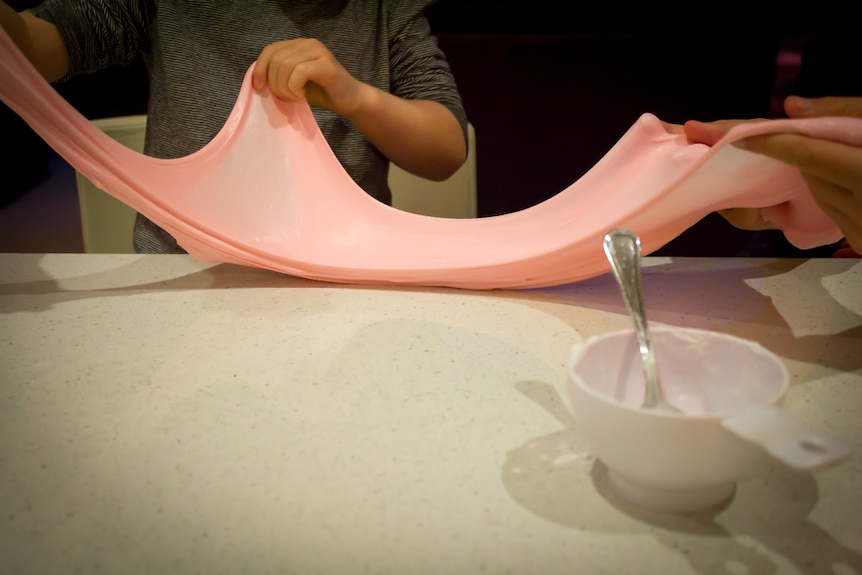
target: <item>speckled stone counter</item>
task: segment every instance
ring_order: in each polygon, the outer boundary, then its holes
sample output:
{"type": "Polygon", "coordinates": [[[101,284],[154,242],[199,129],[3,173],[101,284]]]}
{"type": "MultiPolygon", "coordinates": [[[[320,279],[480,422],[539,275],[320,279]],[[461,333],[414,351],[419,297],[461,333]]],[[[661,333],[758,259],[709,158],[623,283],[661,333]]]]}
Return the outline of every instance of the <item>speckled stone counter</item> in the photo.
{"type": "Polygon", "coordinates": [[[590,335],[631,325],[611,275],[560,287],[519,292],[327,285],[254,269],[204,263],[184,256],[42,255],[0,255],[0,574],[137,573],[392,573],[403,574],[508,573],[564,574],[581,573],[773,573],[862,574],[862,260],[809,260],[648,259],[644,275],[647,310],[653,323],[713,329],[756,340],[782,357],[793,377],[784,407],[813,426],[847,441],[856,452],[839,466],[808,475],[766,461],[741,483],[726,507],[688,516],[671,516],[634,509],[608,490],[603,466],[589,455],[564,396],[564,367],[571,345],[590,335]]]}

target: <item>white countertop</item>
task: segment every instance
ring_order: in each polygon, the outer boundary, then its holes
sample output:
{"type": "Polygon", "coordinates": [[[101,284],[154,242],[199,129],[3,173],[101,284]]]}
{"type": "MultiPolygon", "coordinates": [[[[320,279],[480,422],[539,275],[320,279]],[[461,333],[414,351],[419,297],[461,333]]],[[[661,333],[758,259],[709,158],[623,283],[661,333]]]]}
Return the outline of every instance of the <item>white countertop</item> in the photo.
{"type": "Polygon", "coordinates": [[[729,506],[707,513],[678,517],[642,511],[619,500],[607,487],[603,467],[589,456],[564,397],[564,365],[571,345],[588,336],[631,325],[617,287],[610,274],[570,285],[531,291],[475,292],[436,288],[359,287],[311,282],[262,270],[200,262],[186,256],[0,254],[0,573],[429,573],[729,573],[862,574],[862,259],[801,260],[647,259],[644,280],[648,316],[653,323],[713,329],[756,340],[783,358],[792,377],[784,409],[855,447],[854,455],[840,466],[806,475],[767,461],[739,486],[729,506]]]}

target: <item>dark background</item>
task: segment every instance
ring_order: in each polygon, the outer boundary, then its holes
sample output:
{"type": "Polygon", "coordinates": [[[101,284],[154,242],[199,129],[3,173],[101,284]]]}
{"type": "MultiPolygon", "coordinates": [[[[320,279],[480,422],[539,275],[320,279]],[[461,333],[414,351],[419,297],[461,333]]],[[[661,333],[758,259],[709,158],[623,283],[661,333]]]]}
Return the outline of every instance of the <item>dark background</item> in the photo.
{"type": "MultiPolygon", "coordinates": [[[[798,71],[795,58],[823,26],[828,9],[809,5],[797,16],[757,3],[706,10],[699,4],[690,8],[601,4],[586,8],[570,3],[542,1],[439,0],[427,13],[434,32],[449,61],[477,136],[478,206],[480,217],[512,212],[540,202],[561,191],[590,169],[643,113],[649,112],[668,122],[730,118],[776,117],[781,114],[780,101],[798,71]]],[[[129,68],[105,71],[57,85],[58,90],[89,119],[146,112],[146,70],[140,61],[129,68]]],[[[4,155],[4,172],[13,174],[3,194],[7,201],[40,177],[42,162],[53,153],[5,106],[0,109],[0,126],[5,140],[19,143],[4,155]]],[[[737,255],[743,251],[752,234],[733,228],[713,214],[661,249],[659,255],[737,255]]],[[[18,10],[37,4],[29,0],[8,2],[18,10]]]]}

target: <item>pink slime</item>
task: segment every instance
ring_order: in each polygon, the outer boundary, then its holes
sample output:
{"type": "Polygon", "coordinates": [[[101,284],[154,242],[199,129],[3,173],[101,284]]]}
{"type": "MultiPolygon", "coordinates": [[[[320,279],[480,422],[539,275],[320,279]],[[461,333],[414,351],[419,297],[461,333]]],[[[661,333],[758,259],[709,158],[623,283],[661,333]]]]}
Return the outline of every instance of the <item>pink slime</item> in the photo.
{"type": "Polygon", "coordinates": [[[151,158],[125,148],[95,127],[43,80],[4,31],[0,30],[0,98],[76,169],[112,195],[169,231],[192,256],[202,260],[258,267],[307,278],[339,283],[444,286],[472,289],[531,288],[570,283],[608,272],[601,237],[612,227],[628,227],[640,236],[645,254],[658,249],[712,211],[732,207],[761,207],[764,217],[780,226],[790,242],[804,249],[840,240],[840,229],[816,206],[796,168],[730,146],[731,141],[751,135],[778,132],[801,132],[862,146],[862,120],[845,118],[802,120],[772,120],[737,126],[712,148],[687,142],[683,136],[667,134],[657,117],[645,113],[589,172],[552,198],[519,212],[478,219],[446,219],[407,213],[377,202],[354,183],[333,154],[305,102],[289,103],[252,90],[248,74],[226,125],[206,147],[187,157],[169,160],[151,158]]]}

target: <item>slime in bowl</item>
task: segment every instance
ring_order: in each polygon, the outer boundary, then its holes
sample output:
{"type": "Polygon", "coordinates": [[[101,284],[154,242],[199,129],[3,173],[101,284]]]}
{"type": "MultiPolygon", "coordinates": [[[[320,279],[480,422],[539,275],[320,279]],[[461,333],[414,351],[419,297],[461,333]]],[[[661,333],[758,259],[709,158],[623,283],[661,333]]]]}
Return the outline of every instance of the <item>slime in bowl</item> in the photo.
{"type": "Polygon", "coordinates": [[[644,507],[673,512],[694,511],[721,504],[731,497],[737,484],[766,453],[797,469],[814,470],[839,462],[850,454],[850,449],[839,440],[813,430],[777,406],[788,386],[788,373],[780,358],[757,343],[722,333],[696,329],[658,327],[652,333],[662,393],[666,401],[680,409],[681,413],[642,408],[644,379],[634,331],[626,330],[600,335],[574,346],[567,365],[567,389],[578,427],[596,457],[607,467],[610,486],[623,498],[644,507]]]}
{"type": "Polygon", "coordinates": [[[802,248],[833,243],[843,234],[817,206],[796,168],[731,146],[734,140],[752,135],[786,131],[813,134],[851,143],[862,144],[862,120],[851,118],[775,120],[737,126],[712,148],[686,142],[684,136],[668,134],[657,117],[645,113],[589,172],[555,196],[522,211],[488,218],[446,219],[403,212],[370,198],[347,174],[324,139],[306,102],[285,102],[252,89],[248,73],[233,110],[220,132],[201,150],[183,158],[165,160],[147,157],[115,142],[69,105],[35,70],[4,31],[0,30],[0,98],[81,174],[173,235],[181,246],[198,259],[260,267],[307,278],[340,283],[434,285],[476,289],[539,287],[572,282],[609,271],[601,249],[601,237],[609,228],[626,227],[641,236],[645,254],[658,249],[712,211],[732,207],[761,208],[764,218],[780,226],[790,242],[802,248]]]}

